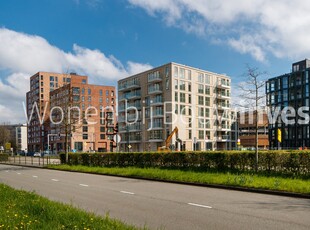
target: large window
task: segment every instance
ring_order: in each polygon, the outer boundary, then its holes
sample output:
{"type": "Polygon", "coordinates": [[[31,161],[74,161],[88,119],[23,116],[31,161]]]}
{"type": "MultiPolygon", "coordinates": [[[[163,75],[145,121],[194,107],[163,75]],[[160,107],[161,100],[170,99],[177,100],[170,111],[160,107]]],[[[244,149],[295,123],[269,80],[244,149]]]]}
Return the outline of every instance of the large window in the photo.
{"type": "Polygon", "coordinates": [[[185,102],[185,93],[180,93],[180,102],[186,103],[185,102]]]}
{"type": "Polygon", "coordinates": [[[204,97],[202,96],[198,96],[198,104],[200,105],[204,105],[204,97]]]}
{"type": "Polygon", "coordinates": [[[210,98],[209,97],[205,97],[205,104],[206,106],[210,106],[210,98]]]}
{"type": "Polygon", "coordinates": [[[205,94],[210,95],[210,86],[205,86],[205,94]]]}
{"type": "Polygon", "coordinates": [[[176,77],[177,79],[178,75],[178,67],[176,65],[174,68],[174,77],[176,77]]]}
{"type": "Polygon", "coordinates": [[[178,102],[178,92],[175,92],[175,101],[178,102]]]}
{"type": "Polygon", "coordinates": [[[198,82],[200,83],[204,83],[204,75],[202,73],[198,73],[198,82]]]}
{"type": "Polygon", "coordinates": [[[200,84],[198,86],[198,93],[199,93],[203,94],[204,92],[204,86],[200,84]]]}
{"type": "Polygon", "coordinates": [[[180,90],[185,90],[185,81],[180,81],[180,90]]]}
{"type": "Polygon", "coordinates": [[[206,84],[210,84],[210,75],[206,74],[205,75],[205,82],[206,84]]]}
{"type": "Polygon", "coordinates": [[[181,68],[178,70],[180,71],[179,75],[180,79],[185,79],[185,69],[181,68]]]}

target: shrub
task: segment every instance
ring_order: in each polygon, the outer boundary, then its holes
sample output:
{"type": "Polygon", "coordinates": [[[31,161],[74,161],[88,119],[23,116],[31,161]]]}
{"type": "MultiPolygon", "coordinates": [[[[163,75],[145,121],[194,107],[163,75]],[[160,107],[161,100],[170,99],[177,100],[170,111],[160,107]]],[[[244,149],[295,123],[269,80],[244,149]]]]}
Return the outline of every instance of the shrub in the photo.
{"type": "MultiPolygon", "coordinates": [[[[106,167],[128,167],[132,166],[139,167],[153,167],[177,169],[213,170],[218,171],[234,171],[247,172],[255,170],[255,151],[222,151],[188,152],[170,152],[166,153],[158,152],[148,152],[144,153],[140,152],[126,153],[81,153],[69,154],[69,160],[68,164],[73,165],[95,166],[106,167]]],[[[273,173],[282,173],[296,175],[306,175],[310,173],[310,152],[306,151],[261,151],[259,154],[259,162],[258,169],[260,172],[273,173]]],[[[65,155],[61,153],[60,158],[62,163],[65,163],[65,155]]]]}
{"type": "Polygon", "coordinates": [[[9,155],[4,153],[0,153],[0,162],[4,162],[9,160],[8,159],[9,155]]]}

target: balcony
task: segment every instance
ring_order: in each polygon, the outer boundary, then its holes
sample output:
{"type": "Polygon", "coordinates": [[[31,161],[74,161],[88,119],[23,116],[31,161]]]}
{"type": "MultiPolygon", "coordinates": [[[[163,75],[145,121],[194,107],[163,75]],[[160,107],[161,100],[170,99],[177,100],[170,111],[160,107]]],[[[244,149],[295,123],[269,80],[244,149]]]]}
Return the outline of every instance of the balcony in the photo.
{"type": "Polygon", "coordinates": [[[217,106],[218,109],[223,109],[221,110],[227,109],[231,108],[230,107],[229,103],[218,103],[217,106]]]}
{"type": "Polygon", "coordinates": [[[119,101],[125,100],[129,100],[137,98],[140,98],[141,96],[141,92],[129,92],[131,93],[124,94],[120,96],[119,97],[119,101]]]}
{"type": "Polygon", "coordinates": [[[162,76],[161,75],[157,75],[156,74],[148,76],[148,83],[155,82],[161,82],[162,80],[162,76]]]}
{"type": "Polygon", "coordinates": [[[141,131],[141,126],[140,124],[136,124],[134,125],[130,125],[122,127],[119,131],[120,133],[124,133],[131,132],[141,131]]]}
{"type": "Polygon", "coordinates": [[[226,89],[230,89],[230,84],[228,84],[220,81],[217,83],[217,87],[219,88],[226,89]]]}
{"type": "Polygon", "coordinates": [[[227,135],[222,135],[224,136],[220,136],[216,137],[216,141],[219,142],[228,142],[229,140],[229,136],[227,135]]]}
{"type": "Polygon", "coordinates": [[[229,126],[225,125],[219,125],[218,127],[217,125],[217,130],[220,131],[230,131],[231,130],[229,126]]]}
{"type": "Polygon", "coordinates": [[[229,99],[230,97],[231,96],[227,93],[228,94],[222,93],[218,93],[217,96],[217,98],[222,99],[229,99]]]}
{"type": "Polygon", "coordinates": [[[148,94],[161,93],[162,93],[162,87],[156,84],[154,85],[152,85],[148,87],[148,94]]]}
{"type": "Polygon", "coordinates": [[[131,83],[123,84],[119,86],[118,90],[121,91],[128,90],[132,89],[139,88],[141,87],[140,82],[133,82],[131,83]]]}

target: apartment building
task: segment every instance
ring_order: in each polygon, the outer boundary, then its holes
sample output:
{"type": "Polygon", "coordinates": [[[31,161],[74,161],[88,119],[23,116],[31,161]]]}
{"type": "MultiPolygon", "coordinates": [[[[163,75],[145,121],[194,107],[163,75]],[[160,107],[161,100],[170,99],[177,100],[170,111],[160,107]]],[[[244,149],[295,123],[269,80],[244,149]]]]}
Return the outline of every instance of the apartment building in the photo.
{"type": "MultiPolygon", "coordinates": [[[[255,148],[256,146],[256,126],[255,111],[246,111],[248,112],[243,112],[239,113],[238,119],[239,133],[240,146],[246,148],[255,148]]],[[[258,114],[258,148],[261,149],[268,149],[269,147],[268,132],[268,117],[266,111],[259,111],[258,114]]]]}
{"type": "Polygon", "coordinates": [[[27,128],[27,124],[20,124],[22,125],[17,125],[15,129],[16,129],[16,150],[19,151],[23,151],[27,152],[28,150],[27,128]]]}
{"type": "MultiPolygon", "coordinates": [[[[48,150],[50,146],[47,146],[51,140],[50,138],[52,133],[52,128],[55,129],[55,127],[51,127],[50,116],[50,109],[51,111],[50,102],[51,95],[56,89],[63,88],[59,91],[66,89],[72,89],[71,80],[74,79],[72,84],[79,85],[77,84],[88,86],[88,77],[75,74],[75,73],[66,74],[62,74],[49,72],[38,72],[30,78],[30,91],[26,95],[27,102],[28,130],[28,151],[32,152],[48,150]]],[[[96,100],[100,100],[101,97],[96,94],[94,89],[94,95],[91,95],[93,100],[92,103],[96,100]]],[[[113,104],[115,101],[114,95],[109,98],[109,104],[111,102],[113,97],[113,104]]],[[[86,103],[81,103],[81,107],[84,104],[85,108],[92,102],[85,104],[86,103]]],[[[111,87],[110,93],[115,92],[111,87]]],[[[90,88],[94,88],[96,86],[90,86],[90,88]]],[[[101,104],[99,106],[103,105],[103,103],[97,102],[101,104]]],[[[106,100],[105,96],[105,98],[101,100],[106,100]]]]}
{"type": "Polygon", "coordinates": [[[90,151],[102,152],[113,151],[114,146],[113,137],[115,133],[116,116],[115,109],[116,104],[115,87],[109,86],[92,85],[87,83],[87,77],[80,77],[72,76],[71,83],[55,90],[50,93],[51,109],[51,119],[49,137],[50,149],[54,152],[65,151],[66,133],[68,136],[68,150],[81,152],[90,151]],[[57,109],[52,108],[62,108],[62,113],[57,109]]]}
{"type": "MultiPolygon", "coordinates": [[[[290,73],[285,74],[269,79],[266,83],[267,104],[273,115],[278,107],[282,112],[284,108],[290,108],[289,112],[295,111],[295,114],[290,114],[292,117],[289,123],[279,117],[274,123],[269,124],[269,141],[271,149],[280,148],[285,148],[292,149],[290,148],[310,147],[310,137],[309,122],[297,122],[305,120],[298,111],[300,108],[304,107],[309,108],[309,84],[310,64],[310,60],[306,59],[292,64],[292,69],[290,73]],[[279,136],[281,137],[279,141],[279,136]]],[[[309,109],[302,112],[309,115],[309,109]]]]}
{"type": "Polygon", "coordinates": [[[165,140],[173,131],[177,126],[178,130],[178,136],[174,135],[169,148],[178,150],[182,149],[191,150],[204,150],[227,149],[229,148],[231,126],[230,105],[230,78],[225,75],[215,73],[176,63],[169,63],[162,66],[129,77],[118,81],[118,114],[119,132],[121,136],[120,151],[156,151],[158,147],[165,146],[165,140]]]}

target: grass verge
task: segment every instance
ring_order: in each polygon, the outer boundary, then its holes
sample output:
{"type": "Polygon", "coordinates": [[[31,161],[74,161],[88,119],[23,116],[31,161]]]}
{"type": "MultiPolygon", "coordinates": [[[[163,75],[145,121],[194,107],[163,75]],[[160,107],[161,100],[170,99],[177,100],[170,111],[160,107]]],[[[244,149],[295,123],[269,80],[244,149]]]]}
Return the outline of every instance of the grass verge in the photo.
{"type": "Polygon", "coordinates": [[[96,167],[60,165],[49,165],[48,168],[58,169],[72,171],[95,173],[101,174],[127,176],[151,179],[155,179],[180,182],[187,182],[205,184],[223,185],[230,186],[235,186],[248,188],[263,189],[276,191],[280,191],[304,194],[310,195],[310,180],[308,180],[297,178],[286,178],[274,176],[267,176],[243,173],[235,174],[222,172],[203,172],[187,171],[172,169],[146,168],[128,167],[124,168],[118,167],[106,168],[108,167],[96,167]]]}
{"type": "Polygon", "coordinates": [[[120,230],[129,229],[138,229],[135,227],[127,225],[117,220],[112,219],[107,216],[103,217],[96,216],[95,214],[85,212],[69,205],[63,204],[57,202],[51,201],[32,192],[17,190],[3,184],[0,184],[0,193],[1,197],[0,202],[0,229],[76,229],[122,229],[120,230]]]}

